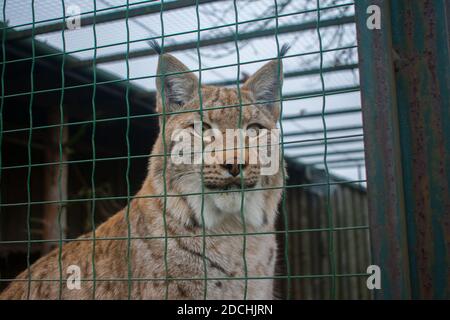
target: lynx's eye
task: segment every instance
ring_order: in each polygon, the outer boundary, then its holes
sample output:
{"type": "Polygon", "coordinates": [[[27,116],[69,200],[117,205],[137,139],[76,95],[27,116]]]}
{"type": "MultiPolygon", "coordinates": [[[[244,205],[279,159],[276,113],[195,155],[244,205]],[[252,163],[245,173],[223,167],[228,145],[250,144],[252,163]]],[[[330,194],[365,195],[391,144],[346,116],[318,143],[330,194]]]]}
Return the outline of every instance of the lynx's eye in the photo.
{"type": "Polygon", "coordinates": [[[254,133],[252,134],[258,135],[260,131],[261,130],[266,128],[262,125],[258,123],[254,123],[247,126],[247,130],[250,134],[254,133]]]}
{"type": "Polygon", "coordinates": [[[190,128],[192,128],[194,133],[199,136],[201,137],[204,132],[210,129],[211,129],[211,126],[207,123],[205,122],[204,121],[202,126],[202,122],[195,122],[194,124],[190,125],[190,128]]]}

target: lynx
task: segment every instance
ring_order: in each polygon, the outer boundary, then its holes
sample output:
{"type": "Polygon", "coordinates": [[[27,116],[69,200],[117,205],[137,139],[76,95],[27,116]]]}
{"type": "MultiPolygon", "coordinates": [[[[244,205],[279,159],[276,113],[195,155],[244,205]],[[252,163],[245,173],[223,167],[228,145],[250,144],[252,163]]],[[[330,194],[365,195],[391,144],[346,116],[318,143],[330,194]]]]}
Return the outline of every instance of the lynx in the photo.
{"type": "Polygon", "coordinates": [[[222,131],[235,128],[275,129],[280,112],[279,98],[282,82],[282,60],[269,61],[243,83],[240,89],[199,85],[198,77],[171,54],[161,54],[160,48],[153,44],[159,55],[157,74],[166,76],[156,78],[157,96],[157,112],[162,114],[160,118],[160,133],[152,149],[147,176],[140,190],[126,208],[115,214],[95,230],[95,251],[92,232],[81,236],[78,240],[64,244],[60,253],[58,248],[36,261],[30,268],[32,282],[28,283],[28,270],[23,271],[0,295],[1,299],[125,299],[244,299],[273,299],[273,280],[277,250],[274,232],[277,209],[282,193],[284,165],[273,175],[260,175],[260,164],[237,164],[238,151],[233,152],[234,161],[215,164],[174,164],[169,157],[162,157],[163,152],[170,153],[173,146],[171,137],[174,130],[182,128],[199,138],[193,124],[202,120],[203,128],[215,128],[222,131]],[[79,266],[81,280],[79,287],[68,286],[66,280],[69,266],[79,266]],[[59,282],[60,276],[65,280],[59,282]]]}

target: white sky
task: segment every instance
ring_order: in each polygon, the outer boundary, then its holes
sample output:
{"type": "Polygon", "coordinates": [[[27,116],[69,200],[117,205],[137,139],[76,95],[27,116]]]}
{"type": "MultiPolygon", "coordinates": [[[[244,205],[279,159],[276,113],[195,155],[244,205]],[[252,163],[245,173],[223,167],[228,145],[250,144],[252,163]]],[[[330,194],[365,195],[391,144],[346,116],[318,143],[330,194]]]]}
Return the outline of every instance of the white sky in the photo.
{"type": "MultiPolygon", "coordinates": [[[[225,0],[199,6],[200,24],[201,28],[206,28],[235,23],[235,12],[232,0],[225,0]]],[[[163,12],[164,35],[197,30],[197,20],[195,7],[163,12]]],[[[277,57],[275,36],[238,42],[241,62],[277,57]]],[[[66,51],[85,50],[72,54],[79,59],[91,59],[93,55],[94,35],[92,26],[82,27],[78,30],[65,30],[66,51]]],[[[237,56],[234,41],[220,46],[204,47],[200,49],[202,68],[208,68],[237,63],[237,56]]],[[[317,29],[307,31],[279,35],[279,45],[286,43],[291,45],[289,55],[319,51],[317,29]]],[[[330,49],[356,45],[356,36],[355,25],[350,24],[337,31],[337,27],[320,28],[324,49],[330,49]]],[[[161,35],[160,13],[129,19],[130,40],[137,40],[161,35]]],[[[238,20],[242,21],[274,15],[273,0],[237,0],[238,20]]],[[[97,46],[108,45],[127,41],[126,24],[124,20],[96,25],[97,46]]],[[[31,0],[6,0],[6,19],[11,26],[32,23],[32,9],[31,0]]],[[[304,93],[321,89],[320,75],[286,78],[284,83],[283,94],[304,93]]],[[[322,111],[322,97],[289,101],[283,102],[283,116],[322,111]]],[[[355,86],[359,84],[359,75],[357,70],[328,73],[324,73],[325,89],[355,86]]],[[[320,68],[320,54],[307,54],[306,55],[283,59],[285,72],[297,71],[320,68]]],[[[61,1],[55,0],[35,0],[35,21],[61,17],[63,13],[61,1]]],[[[130,78],[156,75],[156,55],[130,60],[130,78]]],[[[359,92],[346,94],[326,96],[326,110],[331,111],[349,107],[357,107],[361,105],[359,92]]],[[[345,52],[341,50],[323,54],[324,67],[356,63],[357,59],[356,49],[350,49],[345,52]]],[[[318,117],[282,122],[285,133],[307,130],[323,129],[322,118],[318,117]]],[[[278,0],[278,10],[280,14],[292,13],[316,8],[316,0],[278,0]]],[[[230,67],[202,71],[202,79],[204,83],[214,81],[236,79],[237,67],[230,67]]],[[[360,113],[337,116],[329,116],[325,118],[327,128],[362,125],[360,113]]],[[[330,164],[330,172],[349,180],[365,179],[365,170],[356,166],[344,169],[333,169],[334,164],[330,164]]],[[[279,25],[301,24],[310,21],[317,21],[317,12],[279,17],[279,25]]],[[[239,24],[239,33],[275,28],[275,19],[239,24]]],[[[197,49],[172,53],[192,69],[199,69],[197,49]]],[[[105,69],[121,78],[126,78],[126,65],[124,61],[100,64],[99,68],[105,69]]],[[[326,19],[353,14],[353,5],[321,11],[321,19],[326,19]]],[[[302,147],[300,143],[298,148],[286,150],[286,156],[297,156],[323,152],[325,147],[302,147]]],[[[36,36],[40,41],[44,41],[49,45],[62,50],[62,32],[36,36]]],[[[165,45],[195,41],[199,35],[196,31],[188,34],[165,37],[165,45]]],[[[200,32],[203,39],[233,34],[235,26],[200,32]]],[[[363,141],[346,144],[329,145],[328,152],[363,149],[363,141]]],[[[83,13],[94,10],[93,0],[65,0],[65,6],[78,5],[83,13]]],[[[126,45],[114,45],[106,48],[98,49],[97,57],[125,51],[126,45]]],[[[97,0],[97,10],[126,4],[126,0],[97,0]]],[[[131,81],[146,90],[155,90],[154,78],[131,81]]],[[[363,152],[338,155],[329,155],[328,160],[364,158],[363,152]]],[[[253,73],[264,63],[252,63],[241,66],[241,72],[253,73]]],[[[321,0],[321,7],[350,3],[346,0],[321,0]]],[[[323,133],[284,139],[288,141],[323,138],[323,133]]],[[[329,132],[328,137],[356,134],[362,134],[362,129],[357,131],[329,132]]],[[[130,51],[149,47],[145,40],[130,44],[130,51]]],[[[304,163],[323,163],[323,156],[301,158],[304,163]]],[[[16,27],[17,30],[30,28],[30,25],[16,27]]],[[[158,3],[159,1],[147,1],[139,5],[148,5],[152,2],[158,3]]],[[[142,2],[142,0],[130,0],[130,4],[142,2]]]]}

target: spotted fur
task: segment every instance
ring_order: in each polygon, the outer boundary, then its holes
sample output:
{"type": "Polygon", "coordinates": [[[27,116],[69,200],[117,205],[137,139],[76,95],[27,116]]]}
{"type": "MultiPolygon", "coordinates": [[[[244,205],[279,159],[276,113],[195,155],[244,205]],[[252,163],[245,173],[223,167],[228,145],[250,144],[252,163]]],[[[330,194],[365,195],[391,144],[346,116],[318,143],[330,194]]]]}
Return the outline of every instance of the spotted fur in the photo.
{"type": "MultiPolygon", "coordinates": [[[[236,177],[231,177],[221,165],[204,165],[203,172],[206,192],[217,192],[212,194],[198,195],[202,192],[201,165],[174,165],[169,158],[155,156],[150,158],[148,174],[139,192],[129,205],[98,227],[95,233],[95,252],[91,233],[82,236],[77,240],[63,245],[60,270],[58,248],[31,265],[31,284],[28,288],[28,270],[21,273],[0,296],[1,299],[26,299],[28,295],[32,299],[56,299],[60,296],[64,299],[142,299],[190,299],[220,299],[264,299],[273,299],[273,279],[277,248],[273,232],[280,196],[284,166],[273,176],[261,177],[259,165],[245,165],[242,170],[243,185],[250,190],[245,192],[230,192],[227,188],[231,181],[237,182],[236,177]],[[69,265],[78,265],[81,269],[82,282],[80,290],[68,290],[65,280],[60,287],[59,279],[68,277],[66,271],[69,265]],[[128,212],[132,240],[128,243],[127,211],[128,212]],[[244,248],[244,221],[248,234],[244,248]],[[169,197],[163,198],[165,182],[169,197]],[[202,237],[203,228],[211,236],[202,237]]],[[[278,61],[269,62],[243,84],[240,93],[234,88],[199,86],[197,77],[175,58],[168,54],[162,54],[159,60],[158,74],[166,76],[157,79],[157,111],[165,114],[160,117],[165,123],[165,133],[161,131],[152,151],[153,155],[163,154],[166,146],[172,147],[170,137],[175,129],[188,127],[203,116],[203,121],[220,130],[236,128],[240,122],[245,127],[256,122],[267,128],[275,128],[279,113],[278,103],[281,81],[278,77],[282,64],[278,61]],[[190,109],[195,112],[173,114],[177,111],[190,109]],[[203,103],[201,111],[199,92],[203,103]],[[228,108],[216,109],[223,106],[233,106],[228,108]],[[239,109],[240,103],[246,105],[239,109]]]]}

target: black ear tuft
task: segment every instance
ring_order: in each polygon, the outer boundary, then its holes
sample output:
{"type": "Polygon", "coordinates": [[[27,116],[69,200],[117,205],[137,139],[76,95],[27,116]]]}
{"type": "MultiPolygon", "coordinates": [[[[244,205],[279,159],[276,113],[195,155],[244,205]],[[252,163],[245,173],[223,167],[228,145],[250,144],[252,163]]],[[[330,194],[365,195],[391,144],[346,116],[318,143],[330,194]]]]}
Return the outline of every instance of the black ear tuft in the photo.
{"type": "Polygon", "coordinates": [[[289,50],[290,49],[290,45],[287,43],[283,44],[283,45],[280,51],[280,56],[283,57],[284,57],[289,50]]]}
{"type": "Polygon", "coordinates": [[[149,44],[154,51],[159,55],[161,55],[162,51],[161,47],[157,41],[155,40],[152,40],[148,41],[149,44]]]}

